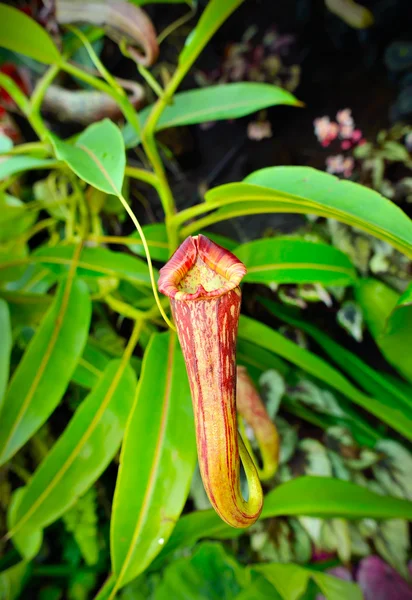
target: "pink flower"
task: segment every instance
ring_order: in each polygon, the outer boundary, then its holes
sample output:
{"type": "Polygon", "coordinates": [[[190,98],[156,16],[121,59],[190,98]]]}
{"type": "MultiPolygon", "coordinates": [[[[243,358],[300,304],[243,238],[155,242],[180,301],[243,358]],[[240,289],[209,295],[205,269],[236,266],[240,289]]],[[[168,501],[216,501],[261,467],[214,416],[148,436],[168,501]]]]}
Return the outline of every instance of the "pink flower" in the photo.
{"type": "Polygon", "coordinates": [[[272,132],[271,125],[269,121],[253,121],[248,124],[247,133],[249,139],[259,141],[265,138],[272,138],[272,132]]]}
{"type": "Polygon", "coordinates": [[[344,140],[341,144],[342,151],[343,150],[349,150],[351,147],[351,142],[348,140],[344,140]]]}
{"type": "Polygon", "coordinates": [[[350,177],[352,174],[354,166],[354,159],[351,157],[345,157],[341,154],[338,155],[330,156],[326,158],[327,172],[334,174],[341,175],[345,177],[350,177]]]}
{"type": "Polygon", "coordinates": [[[330,121],[329,117],[325,116],[321,118],[315,119],[314,124],[315,134],[321,144],[325,147],[329,145],[338,135],[339,131],[339,127],[337,123],[330,121]]]}
{"type": "Polygon", "coordinates": [[[337,122],[341,125],[348,125],[353,126],[354,124],[351,109],[347,108],[337,112],[336,118],[337,122]]]}
{"type": "Polygon", "coordinates": [[[352,124],[345,124],[340,126],[339,133],[340,138],[345,139],[351,139],[353,135],[354,131],[353,126],[352,124]]]}

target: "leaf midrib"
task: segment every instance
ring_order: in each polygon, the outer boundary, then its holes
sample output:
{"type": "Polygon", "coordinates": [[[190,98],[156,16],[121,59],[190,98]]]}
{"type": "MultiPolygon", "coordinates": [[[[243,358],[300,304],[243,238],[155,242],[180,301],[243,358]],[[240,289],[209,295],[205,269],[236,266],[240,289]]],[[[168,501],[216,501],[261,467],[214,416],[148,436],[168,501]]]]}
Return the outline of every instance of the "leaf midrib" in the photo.
{"type": "Polygon", "coordinates": [[[83,446],[88,440],[97,426],[103,414],[112,398],[114,393],[128,363],[129,357],[126,351],[122,357],[119,367],[106,393],[98,410],[95,414],[90,424],[67,459],[63,464],[58,472],[39,497],[30,507],[30,508],[9,533],[8,536],[11,537],[16,533],[33,514],[38,507],[54,488],[76,459],[83,446]]]}
{"type": "MultiPolygon", "coordinates": [[[[128,568],[140,533],[149,507],[149,503],[153,494],[156,480],[156,474],[158,469],[165,433],[170,403],[170,395],[172,383],[173,365],[176,346],[176,342],[175,335],[171,331],[170,336],[168,358],[166,370],[167,375],[166,380],[165,390],[163,398],[163,406],[158,437],[156,443],[156,448],[152,465],[142,504],[142,508],[132,536],[131,542],[114,588],[109,598],[111,600],[121,585],[128,568]]],[[[136,401],[138,403],[138,395],[136,401]]]]}

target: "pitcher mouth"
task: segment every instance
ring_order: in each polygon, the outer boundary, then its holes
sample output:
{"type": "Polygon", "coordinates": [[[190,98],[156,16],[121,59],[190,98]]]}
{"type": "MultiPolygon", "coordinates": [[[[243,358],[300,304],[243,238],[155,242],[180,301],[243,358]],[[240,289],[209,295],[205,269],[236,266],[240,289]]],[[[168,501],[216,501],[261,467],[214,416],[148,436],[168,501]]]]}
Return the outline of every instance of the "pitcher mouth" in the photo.
{"type": "Polygon", "coordinates": [[[202,235],[197,236],[190,236],[184,241],[164,267],[160,271],[158,286],[160,292],[176,300],[194,300],[216,298],[236,288],[246,273],[246,266],[233,254],[202,235]]]}

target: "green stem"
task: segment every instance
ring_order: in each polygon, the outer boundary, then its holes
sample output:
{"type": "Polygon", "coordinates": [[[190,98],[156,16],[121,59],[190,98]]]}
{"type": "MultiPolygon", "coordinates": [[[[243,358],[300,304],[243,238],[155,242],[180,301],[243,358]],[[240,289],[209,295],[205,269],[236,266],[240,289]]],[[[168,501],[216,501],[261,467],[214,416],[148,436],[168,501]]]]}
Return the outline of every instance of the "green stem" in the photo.
{"type": "Polygon", "coordinates": [[[42,157],[49,156],[52,154],[51,146],[46,142],[39,141],[37,142],[32,142],[21,144],[15,146],[7,152],[7,156],[12,155],[17,155],[38,154],[42,156],[42,157]]]}
{"type": "Polygon", "coordinates": [[[157,189],[158,185],[158,180],[155,174],[145,169],[138,168],[133,166],[127,165],[125,169],[125,175],[130,177],[134,179],[140,180],[145,182],[157,189]]]}
{"type": "Polygon", "coordinates": [[[60,64],[55,64],[50,67],[37,83],[30,101],[30,108],[27,117],[33,128],[42,141],[46,140],[48,136],[48,130],[44,123],[40,113],[42,103],[48,88],[60,70],[60,64]]]}
{"type": "Polygon", "coordinates": [[[138,71],[158,97],[160,97],[164,94],[164,90],[162,88],[153,76],[148,69],[147,69],[142,65],[138,65],[138,71]]]}
{"type": "Polygon", "coordinates": [[[68,29],[81,40],[88,53],[90,58],[94,65],[101,75],[112,88],[121,96],[125,95],[123,88],[121,87],[110,73],[103,64],[89,41],[82,31],[73,26],[68,25],[68,29]]]}

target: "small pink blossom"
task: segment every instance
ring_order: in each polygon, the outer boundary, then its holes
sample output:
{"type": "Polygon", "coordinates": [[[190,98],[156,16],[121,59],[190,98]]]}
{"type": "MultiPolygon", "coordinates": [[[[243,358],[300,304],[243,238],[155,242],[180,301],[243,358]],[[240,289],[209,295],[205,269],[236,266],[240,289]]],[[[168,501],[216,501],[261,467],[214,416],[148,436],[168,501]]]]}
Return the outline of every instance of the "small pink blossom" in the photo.
{"type": "Polygon", "coordinates": [[[249,139],[259,141],[263,139],[272,137],[272,132],[271,125],[269,121],[253,121],[248,124],[247,133],[249,139]]]}
{"type": "Polygon", "coordinates": [[[339,127],[337,123],[330,121],[329,117],[325,116],[321,118],[315,119],[314,124],[315,134],[321,144],[325,147],[329,145],[338,135],[339,131],[339,127]]]}
{"type": "Polygon", "coordinates": [[[339,137],[343,139],[351,139],[353,135],[354,132],[353,125],[349,124],[344,124],[346,125],[341,125],[339,129],[339,137]]]}
{"type": "Polygon", "coordinates": [[[353,128],[354,122],[351,109],[347,108],[337,112],[336,118],[337,122],[341,125],[350,126],[352,126],[353,128]]]}
{"type": "Polygon", "coordinates": [[[328,173],[339,175],[342,175],[347,178],[351,176],[353,171],[354,165],[354,159],[351,157],[345,157],[341,154],[333,156],[327,157],[326,161],[327,169],[326,169],[328,173]]]}
{"type": "Polygon", "coordinates": [[[343,150],[347,150],[351,148],[351,142],[348,140],[344,140],[341,144],[342,151],[343,150]]]}
{"type": "Polygon", "coordinates": [[[361,140],[362,136],[362,131],[359,129],[354,129],[352,135],[352,141],[354,142],[358,142],[361,140]]]}

